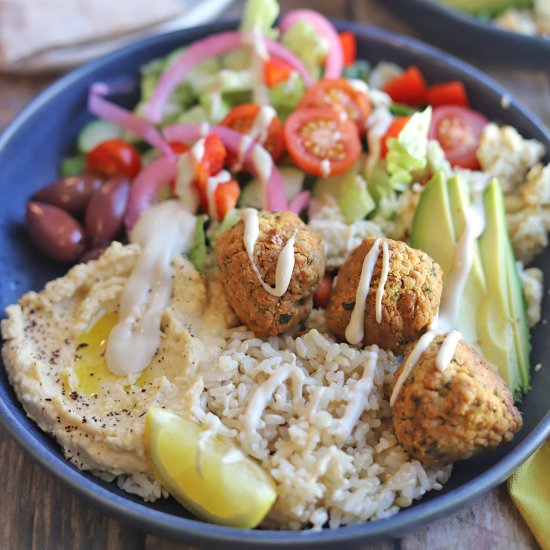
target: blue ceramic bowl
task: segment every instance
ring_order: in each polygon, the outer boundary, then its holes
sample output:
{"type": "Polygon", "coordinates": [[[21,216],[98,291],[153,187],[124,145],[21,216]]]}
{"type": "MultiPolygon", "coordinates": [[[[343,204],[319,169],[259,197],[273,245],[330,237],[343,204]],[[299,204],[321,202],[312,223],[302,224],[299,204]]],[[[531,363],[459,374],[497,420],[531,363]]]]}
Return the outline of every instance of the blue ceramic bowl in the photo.
{"type": "Polygon", "coordinates": [[[501,28],[491,22],[459,10],[444,6],[433,0],[379,0],[380,4],[393,14],[399,17],[415,31],[435,44],[450,51],[456,55],[495,65],[544,70],[550,69],[550,38],[524,35],[501,28]]]}
{"type": "MultiPolygon", "coordinates": [[[[336,545],[352,547],[369,541],[400,536],[454,511],[503,481],[550,435],[549,395],[550,391],[550,343],[541,324],[533,333],[534,345],[531,364],[546,363],[545,367],[534,375],[533,389],[522,403],[524,427],[511,444],[488,456],[456,465],[453,475],[442,491],[433,492],[411,507],[388,519],[320,532],[279,532],[260,530],[246,531],[207,524],[194,519],[172,500],[147,504],[90,475],[80,472],[65,460],[56,443],[27,418],[8,383],[4,370],[0,368],[0,417],[14,438],[50,473],[87,501],[107,513],[147,531],[194,545],[215,548],[262,548],[289,547],[332,548],[336,545]]],[[[36,98],[0,136],[0,306],[2,310],[29,289],[41,289],[47,281],[63,274],[66,268],[45,258],[30,243],[23,226],[25,203],[36,190],[56,177],[60,159],[72,151],[78,131],[90,118],[86,111],[86,96],[89,85],[95,81],[125,77],[136,78],[140,66],[147,61],[209,34],[232,28],[234,24],[207,26],[152,38],[135,44],[76,70],[64,77],[36,98]]],[[[429,81],[462,80],[466,85],[474,107],[493,119],[511,123],[525,136],[543,141],[550,149],[550,136],[539,121],[513,98],[505,110],[500,102],[506,91],[480,73],[454,58],[419,42],[365,26],[339,22],[338,27],[356,33],[360,56],[373,62],[388,60],[402,65],[417,64],[429,81]]],[[[539,260],[538,265],[550,266],[549,249],[539,260]]],[[[130,104],[138,98],[128,96],[120,99],[130,104]]],[[[544,316],[549,317],[550,304],[544,303],[544,316]]]]}

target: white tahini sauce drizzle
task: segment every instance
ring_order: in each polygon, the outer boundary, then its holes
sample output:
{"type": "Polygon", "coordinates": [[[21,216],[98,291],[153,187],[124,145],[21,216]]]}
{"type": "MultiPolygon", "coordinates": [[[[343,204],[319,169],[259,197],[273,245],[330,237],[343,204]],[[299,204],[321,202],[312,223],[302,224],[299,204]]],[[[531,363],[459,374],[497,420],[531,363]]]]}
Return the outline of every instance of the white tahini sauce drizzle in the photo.
{"type": "Polygon", "coordinates": [[[368,359],[364,369],[362,377],[356,382],[350,392],[350,394],[343,416],[338,420],[335,432],[340,441],[344,441],[351,433],[358,420],[368,404],[368,399],[373,387],[374,379],[374,371],[378,358],[378,347],[376,350],[370,351],[368,359]]]}
{"type": "Polygon", "coordinates": [[[201,137],[205,137],[209,134],[210,130],[210,126],[208,122],[202,122],[200,125],[199,132],[201,137]]]}
{"type": "Polygon", "coordinates": [[[441,301],[439,326],[442,331],[449,331],[454,329],[457,323],[460,303],[465,285],[473,264],[475,249],[475,244],[478,238],[483,232],[485,228],[485,214],[483,202],[483,193],[488,182],[484,180],[482,185],[472,186],[472,202],[465,211],[466,226],[455,247],[455,256],[452,269],[445,282],[441,301]]]}
{"type": "Polygon", "coordinates": [[[405,381],[423,353],[436,336],[447,333],[436,357],[436,366],[441,373],[446,369],[453,357],[458,343],[462,338],[461,333],[455,330],[458,318],[461,297],[474,260],[476,241],[485,229],[485,213],[483,203],[483,194],[488,183],[488,179],[472,187],[472,201],[465,211],[466,225],[455,247],[455,256],[452,269],[445,283],[438,317],[435,318],[429,331],[421,337],[411,352],[401,373],[394,387],[389,405],[393,406],[405,381]]]}
{"type": "Polygon", "coordinates": [[[369,292],[373,271],[379,256],[381,239],[376,239],[373,245],[364,259],[362,267],[361,274],[356,294],[355,303],[350,320],[345,332],[346,341],[356,346],[362,342],[364,335],[364,326],[365,304],[369,292]]]}
{"type": "Polygon", "coordinates": [[[161,337],[161,319],[164,309],[169,305],[172,287],[171,280],[171,264],[176,255],[187,252],[191,246],[194,235],[196,222],[195,217],[181,201],[169,200],[150,207],[140,217],[130,234],[130,241],[139,245],[141,252],[123,290],[120,303],[119,320],[109,335],[106,348],[106,359],[109,369],[116,375],[138,374],[149,365],[160,343],[161,337]]]}
{"type": "Polygon", "coordinates": [[[217,212],[215,197],[215,192],[218,186],[222,183],[227,182],[231,180],[231,176],[229,172],[224,169],[217,174],[208,178],[206,187],[208,203],[208,211],[211,220],[215,221],[219,221],[219,218],[217,212]]]}
{"type": "Polygon", "coordinates": [[[326,159],[323,159],[320,164],[321,172],[323,177],[327,177],[330,175],[331,171],[331,165],[330,160],[326,159]]]}
{"type": "Polygon", "coordinates": [[[294,252],[294,246],[295,238],[293,234],[285,244],[278,258],[276,267],[275,288],[264,282],[259,271],[254,262],[254,247],[259,235],[259,225],[258,210],[251,208],[246,208],[241,211],[241,216],[244,222],[244,229],[243,242],[253,269],[265,291],[276,297],[282,296],[287,290],[290,283],[295,261],[294,252]]]}
{"type": "Polygon", "coordinates": [[[447,334],[444,340],[441,345],[440,349],[436,357],[436,365],[439,371],[444,371],[447,367],[451,361],[455,353],[458,343],[462,339],[462,335],[459,331],[453,330],[447,334]]]}
{"type": "Polygon", "coordinates": [[[420,338],[415,346],[406,360],[402,370],[394,386],[390,400],[390,406],[394,406],[398,395],[403,385],[417,363],[421,356],[437,335],[437,330],[429,330],[420,338]]]}
{"type": "Polygon", "coordinates": [[[270,376],[270,377],[257,387],[251,395],[244,415],[245,427],[243,435],[247,438],[249,445],[259,427],[261,416],[273,397],[274,394],[278,387],[290,378],[292,383],[293,401],[295,407],[300,407],[302,399],[302,390],[305,379],[305,375],[301,369],[295,365],[285,364],[277,368],[270,376]]]}
{"type": "Polygon", "coordinates": [[[243,164],[245,155],[251,145],[255,142],[264,143],[266,138],[268,130],[273,120],[276,116],[276,111],[269,105],[261,105],[248,134],[243,134],[243,135],[239,142],[237,164],[235,168],[237,170],[241,168],[243,164]]]}
{"type": "Polygon", "coordinates": [[[263,203],[262,207],[265,208],[267,203],[267,184],[271,176],[273,169],[273,163],[272,158],[268,151],[259,145],[257,144],[253,146],[252,153],[252,162],[259,180],[262,185],[263,193],[263,203]]]}
{"type": "Polygon", "coordinates": [[[379,325],[382,321],[382,301],[385,287],[389,271],[389,250],[388,245],[385,240],[382,245],[383,253],[383,261],[382,265],[381,276],[377,290],[376,295],[376,311],[375,309],[376,320],[379,325]]]}
{"type": "Polygon", "coordinates": [[[181,155],[178,161],[178,166],[176,183],[175,188],[175,194],[180,198],[182,203],[188,206],[188,210],[196,211],[199,201],[199,197],[196,188],[192,184],[195,178],[197,164],[203,159],[205,148],[205,138],[200,138],[189,151],[181,155]]]}
{"type": "Polygon", "coordinates": [[[264,105],[269,103],[267,89],[264,80],[264,62],[268,57],[268,52],[263,35],[259,29],[254,29],[250,31],[242,33],[242,40],[243,44],[249,46],[251,51],[250,67],[253,95],[253,102],[259,105],[264,105]]]}

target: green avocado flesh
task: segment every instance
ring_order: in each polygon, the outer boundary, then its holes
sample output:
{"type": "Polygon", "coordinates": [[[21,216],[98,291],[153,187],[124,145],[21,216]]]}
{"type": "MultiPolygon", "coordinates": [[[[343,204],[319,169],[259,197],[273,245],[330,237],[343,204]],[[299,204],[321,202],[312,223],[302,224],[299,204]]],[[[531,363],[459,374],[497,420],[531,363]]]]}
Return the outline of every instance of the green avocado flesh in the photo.
{"type": "Polygon", "coordinates": [[[481,13],[490,15],[494,15],[507,9],[514,8],[523,8],[532,5],[533,0],[436,0],[437,3],[449,6],[463,11],[467,11],[473,13],[481,13]]]}
{"type": "MultiPolygon", "coordinates": [[[[493,180],[484,191],[483,202],[485,217],[485,229],[475,245],[472,267],[465,284],[461,299],[456,329],[460,331],[467,342],[478,350],[493,365],[508,384],[516,397],[529,389],[529,359],[530,343],[522,288],[508,234],[501,188],[497,181],[493,180]]],[[[414,218],[410,241],[411,246],[423,250],[438,262],[443,269],[443,287],[454,266],[456,245],[466,226],[466,212],[471,202],[469,187],[457,176],[448,179],[440,173],[435,175],[422,192],[414,218]]]]}

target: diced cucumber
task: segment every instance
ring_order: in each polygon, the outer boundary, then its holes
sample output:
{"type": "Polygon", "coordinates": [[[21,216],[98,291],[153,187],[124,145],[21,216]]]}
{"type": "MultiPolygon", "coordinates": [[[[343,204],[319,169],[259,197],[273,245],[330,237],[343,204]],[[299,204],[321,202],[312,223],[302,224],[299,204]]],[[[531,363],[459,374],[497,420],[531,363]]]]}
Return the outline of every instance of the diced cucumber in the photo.
{"type": "Polygon", "coordinates": [[[120,127],[111,122],[105,120],[97,119],[88,123],[81,131],[77,139],[77,144],[79,152],[86,154],[102,142],[111,139],[121,138],[123,131],[120,127]]]}
{"type": "MultiPolygon", "coordinates": [[[[285,188],[285,194],[287,201],[291,201],[302,191],[305,174],[300,170],[291,166],[283,166],[278,168],[283,180],[285,188]]],[[[256,179],[252,179],[242,190],[239,200],[239,206],[244,207],[250,207],[260,209],[264,208],[265,198],[265,190],[261,182],[256,179]]]]}

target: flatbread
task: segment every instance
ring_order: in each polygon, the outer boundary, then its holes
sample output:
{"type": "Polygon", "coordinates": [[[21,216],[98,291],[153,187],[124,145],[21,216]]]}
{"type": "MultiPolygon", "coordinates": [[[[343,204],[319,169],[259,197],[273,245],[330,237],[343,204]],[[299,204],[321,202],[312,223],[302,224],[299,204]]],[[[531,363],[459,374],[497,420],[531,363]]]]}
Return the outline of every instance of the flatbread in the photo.
{"type": "Polygon", "coordinates": [[[141,28],[152,26],[179,16],[185,8],[184,4],[176,0],[0,0],[0,65],[4,66],[23,60],[27,57],[53,48],[96,41],[123,35],[141,28]]]}

